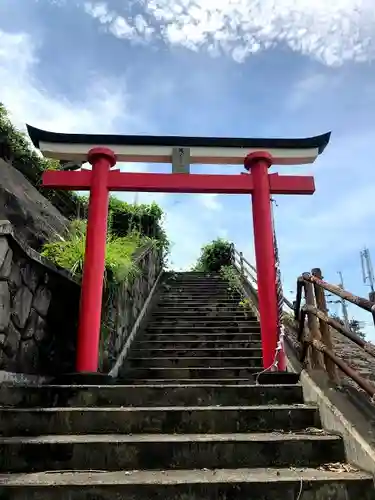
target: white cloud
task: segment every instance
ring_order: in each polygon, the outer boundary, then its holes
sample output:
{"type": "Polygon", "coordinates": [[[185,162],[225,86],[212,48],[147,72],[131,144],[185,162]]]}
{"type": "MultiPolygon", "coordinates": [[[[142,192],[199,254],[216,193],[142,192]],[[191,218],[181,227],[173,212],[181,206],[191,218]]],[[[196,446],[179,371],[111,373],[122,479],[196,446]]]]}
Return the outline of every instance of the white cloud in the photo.
{"type": "Polygon", "coordinates": [[[306,103],[314,99],[318,98],[321,93],[327,92],[327,89],[331,89],[339,84],[339,78],[330,76],[320,73],[313,73],[307,75],[299,80],[292,88],[290,94],[286,99],[285,105],[288,110],[294,111],[306,105],[306,103]]]}
{"type": "Polygon", "coordinates": [[[222,205],[217,198],[218,196],[217,194],[213,193],[211,194],[202,194],[197,196],[198,200],[203,206],[206,209],[210,211],[219,211],[223,209],[222,205]]]}
{"type": "Polygon", "coordinates": [[[88,2],[83,5],[85,6],[84,7],[85,11],[93,17],[99,20],[103,24],[112,22],[114,18],[114,14],[109,11],[108,6],[104,3],[99,3],[93,4],[88,2]]]}
{"type": "MultiPolygon", "coordinates": [[[[48,130],[85,133],[98,132],[108,133],[116,132],[116,121],[121,120],[121,128],[127,125],[127,121],[138,121],[139,117],[124,112],[127,106],[127,96],[121,90],[125,86],[100,81],[97,87],[89,88],[83,101],[73,103],[58,95],[54,96],[43,89],[42,83],[36,79],[34,69],[38,63],[37,48],[30,37],[25,33],[11,34],[0,31],[0,65],[1,99],[11,113],[13,123],[22,128],[26,122],[48,130]]],[[[202,204],[212,210],[218,210],[219,204],[214,196],[199,197],[195,196],[190,197],[190,202],[182,203],[184,196],[178,203],[170,204],[171,196],[163,193],[139,193],[137,197],[134,193],[116,193],[116,196],[129,202],[133,202],[136,196],[138,203],[148,203],[155,201],[166,210],[166,226],[169,237],[175,244],[174,253],[177,265],[185,268],[193,263],[199,254],[200,246],[206,242],[206,227],[198,222],[202,204]]],[[[121,164],[117,165],[122,171],[135,172],[147,172],[148,164],[139,163],[121,164]]],[[[96,10],[97,16],[106,16],[105,11],[96,10]]]]}
{"type": "Polygon", "coordinates": [[[139,43],[149,41],[155,29],[148,25],[145,19],[140,15],[136,16],[130,21],[125,17],[116,13],[113,9],[112,11],[107,4],[103,2],[98,3],[90,2],[84,2],[84,11],[106,27],[108,31],[116,37],[122,39],[128,39],[139,43]]]}
{"type": "Polygon", "coordinates": [[[136,162],[127,162],[129,163],[124,162],[120,162],[116,164],[116,167],[120,169],[122,172],[137,173],[143,173],[148,171],[150,166],[146,163],[136,162]]]}
{"type": "Polygon", "coordinates": [[[139,14],[134,18],[125,14],[129,2],[124,2],[124,12],[120,13],[110,9],[111,2],[85,2],[85,10],[108,28],[115,36],[141,40],[150,39],[152,35],[156,35],[173,45],[181,45],[195,51],[203,49],[215,54],[222,52],[229,54],[234,60],[241,62],[249,55],[279,43],[287,45],[290,49],[313,57],[327,65],[339,65],[348,60],[358,61],[371,60],[375,55],[375,43],[373,34],[375,27],[375,11],[372,0],[338,0],[331,2],[324,0],[158,0],[138,0],[139,5],[144,7],[144,16],[139,14]],[[127,29],[115,29],[118,24],[123,25],[127,29]]]}
{"type": "Polygon", "coordinates": [[[24,33],[8,33],[0,31],[0,65],[1,99],[10,112],[14,123],[22,128],[26,122],[38,127],[54,131],[92,133],[96,132],[109,133],[114,131],[115,120],[125,117],[131,123],[137,119],[128,112],[124,113],[127,106],[127,97],[123,90],[124,86],[108,80],[96,79],[96,85],[87,88],[86,97],[83,101],[73,103],[61,96],[49,94],[43,87],[43,83],[36,79],[34,70],[38,63],[37,52],[38,48],[31,37],[24,33]]]}

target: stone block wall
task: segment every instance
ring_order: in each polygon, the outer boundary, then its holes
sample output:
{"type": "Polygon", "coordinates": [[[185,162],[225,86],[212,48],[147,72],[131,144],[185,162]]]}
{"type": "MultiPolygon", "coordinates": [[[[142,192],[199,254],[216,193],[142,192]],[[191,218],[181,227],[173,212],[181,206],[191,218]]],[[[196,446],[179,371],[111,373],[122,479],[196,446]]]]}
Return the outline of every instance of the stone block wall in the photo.
{"type": "Polygon", "coordinates": [[[163,267],[163,260],[162,251],[154,247],[150,247],[140,251],[135,257],[135,262],[140,272],[132,282],[120,284],[112,295],[106,297],[104,311],[103,326],[101,334],[100,363],[100,370],[103,372],[109,372],[121,353],[137,319],[142,310],[149,295],[163,267]]]}
{"type": "Polygon", "coordinates": [[[25,244],[17,240],[13,233],[12,225],[7,221],[0,221],[0,370],[11,372],[44,375],[53,375],[74,370],[76,337],[80,290],[79,284],[74,281],[68,273],[58,269],[25,244]]]}

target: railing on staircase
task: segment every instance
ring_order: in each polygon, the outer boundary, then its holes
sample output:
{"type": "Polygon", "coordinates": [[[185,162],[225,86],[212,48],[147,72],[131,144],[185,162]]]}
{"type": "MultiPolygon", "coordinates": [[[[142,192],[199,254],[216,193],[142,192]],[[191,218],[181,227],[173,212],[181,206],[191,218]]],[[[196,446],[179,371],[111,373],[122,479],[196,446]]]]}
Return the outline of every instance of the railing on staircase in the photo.
{"type": "MultiPolygon", "coordinates": [[[[333,332],[336,332],[352,342],[365,353],[375,359],[375,346],[369,342],[365,341],[349,328],[328,315],[328,311],[324,291],[328,292],[355,305],[364,310],[370,312],[375,325],[375,303],[367,299],[355,295],[335,285],[324,282],[320,268],[315,268],[309,273],[304,273],[297,279],[297,286],[296,301],[293,303],[283,296],[282,322],[285,327],[283,336],[285,340],[297,356],[304,367],[307,368],[324,370],[332,382],[340,383],[339,376],[340,372],[345,375],[370,397],[373,403],[375,399],[375,384],[334,352],[333,332]]],[[[256,268],[233,245],[233,265],[246,285],[244,290],[257,309],[257,275],[256,268]]]]}
{"type": "Polygon", "coordinates": [[[157,245],[149,244],[133,255],[133,265],[136,270],[133,279],[124,281],[112,289],[107,290],[104,311],[100,350],[100,370],[104,373],[115,373],[126,353],[126,347],[134,336],[147,309],[153,291],[163,271],[163,252],[157,245]]]}
{"type": "Polygon", "coordinates": [[[361,375],[358,371],[347,363],[335,353],[332,338],[332,329],[345,337],[355,344],[365,353],[375,358],[375,346],[361,338],[349,328],[327,314],[328,313],[324,291],[327,291],[371,313],[375,323],[375,303],[351,293],[337,286],[324,282],[320,268],[314,268],[311,273],[304,273],[297,279],[297,292],[294,307],[294,319],[297,330],[297,341],[300,346],[299,358],[301,362],[314,368],[324,369],[332,381],[338,382],[337,368],[353,381],[373,399],[375,395],[375,384],[361,375]],[[305,302],[301,307],[303,291],[305,302]]]}
{"type": "MultiPolygon", "coordinates": [[[[244,257],[242,252],[237,251],[233,244],[232,246],[232,264],[239,274],[242,282],[242,288],[248,299],[252,302],[255,307],[256,316],[260,319],[258,307],[257,280],[257,269],[244,257]]],[[[282,370],[285,369],[285,362],[283,354],[283,348],[282,344],[284,335],[282,318],[283,312],[283,308],[285,301],[282,290],[277,251],[276,238],[274,242],[275,246],[276,274],[275,290],[277,294],[278,319],[277,323],[278,333],[278,340],[272,365],[265,368],[264,372],[271,370],[278,369],[282,370]]]]}

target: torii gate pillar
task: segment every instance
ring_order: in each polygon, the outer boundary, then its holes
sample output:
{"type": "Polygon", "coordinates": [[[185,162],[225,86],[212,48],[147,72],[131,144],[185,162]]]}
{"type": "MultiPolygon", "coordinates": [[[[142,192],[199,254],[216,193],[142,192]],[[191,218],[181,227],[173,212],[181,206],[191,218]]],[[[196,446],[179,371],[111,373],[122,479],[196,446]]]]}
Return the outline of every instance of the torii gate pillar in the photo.
{"type": "Polygon", "coordinates": [[[277,332],[275,328],[277,321],[276,273],[270,196],[271,198],[268,169],[272,164],[272,157],[269,153],[260,151],[249,154],[245,159],[244,166],[252,175],[254,186],[252,197],[252,210],[254,233],[254,242],[256,262],[259,306],[263,359],[263,364],[266,369],[273,364],[277,342],[277,332]]]}
{"type": "Polygon", "coordinates": [[[78,372],[96,372],[98,367],[102,305],[103,281],[105,269],[105,258],[109,194],[108,185],[110,169],[116,164],[116,157],[113,151],[108,148],[97,147],[90,150],[87,158],[92,167],[92,172],[88,213],[88,219],[83,270],[77,346],[76,368],[78,372]]]}

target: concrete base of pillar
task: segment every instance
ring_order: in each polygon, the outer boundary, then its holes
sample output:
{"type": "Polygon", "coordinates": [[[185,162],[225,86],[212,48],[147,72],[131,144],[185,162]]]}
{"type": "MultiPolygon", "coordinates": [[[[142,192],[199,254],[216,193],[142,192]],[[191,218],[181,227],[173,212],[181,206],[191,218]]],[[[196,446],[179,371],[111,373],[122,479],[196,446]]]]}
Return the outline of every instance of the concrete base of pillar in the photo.
{"type": "Polygon", "coordinates": [[[298,373],[293,373],[285,371],[276,371],[272,372],[267,372],[260,374],[257,378],[258,384],[264,385],[295,384],[299,382],[300,374],[298,373]]]}

